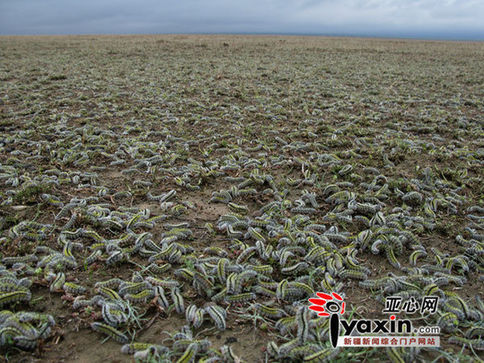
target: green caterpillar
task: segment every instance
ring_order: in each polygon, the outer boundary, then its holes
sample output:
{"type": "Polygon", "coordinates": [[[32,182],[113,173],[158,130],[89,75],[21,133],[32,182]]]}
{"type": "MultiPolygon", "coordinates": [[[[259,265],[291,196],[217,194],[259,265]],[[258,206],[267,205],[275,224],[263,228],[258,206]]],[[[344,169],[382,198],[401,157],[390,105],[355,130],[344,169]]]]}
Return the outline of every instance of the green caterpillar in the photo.
{"type": "Polygon", "coordinates": [[[116,329],[108,325],[102,323],[96,322],[95,322],[91,324],[91,327],[94,331],[102,333],[108,336],[114,340],[119,343],[126,344],[129,342],[129,338],[127,336],[116,329]]]}
{"type": "Polygon", "coordinates": [[[10,303],[24,301],[30,301],[31,297],[31,295],[30,291],[26,290],[21,290],[17,291],[14,291],[0,294],[0,306],[2,306],[10,303]]]}

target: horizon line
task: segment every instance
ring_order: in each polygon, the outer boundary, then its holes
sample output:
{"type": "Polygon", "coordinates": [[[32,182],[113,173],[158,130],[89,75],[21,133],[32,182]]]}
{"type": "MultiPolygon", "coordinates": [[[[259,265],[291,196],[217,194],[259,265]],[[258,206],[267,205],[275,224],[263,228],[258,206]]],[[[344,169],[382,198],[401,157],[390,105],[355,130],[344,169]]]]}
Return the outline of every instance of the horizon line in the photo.
{"type": "Polygon", "coordinates": [[[147,32],[145,33],[52,33],[30,34],[6,34],[0,33],[0,37],[7,37],[11,36],[18,37],[28,37],[67,36],[121,36],[164,35],[220,35],[235,36],[239,35],[250,36],[291,36],[314,37],[352,38],[374,39],[391,40],[413,40],[432,41],[455,42],[484,42],[484,37],[462,37],[436,36],[419,36],[399,35],[355,34],[327,33],[312,33],[280,32],[169,32],[157,33],[147,32]]]}

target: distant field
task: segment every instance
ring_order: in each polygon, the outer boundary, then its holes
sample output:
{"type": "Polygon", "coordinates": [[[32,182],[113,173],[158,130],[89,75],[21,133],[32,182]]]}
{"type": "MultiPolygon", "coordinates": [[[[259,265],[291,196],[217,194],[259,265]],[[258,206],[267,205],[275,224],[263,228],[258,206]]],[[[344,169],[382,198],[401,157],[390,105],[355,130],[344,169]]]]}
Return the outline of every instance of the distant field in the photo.
{"type": "Polygon", "coordinates": [[[136,359],[147,362],[196,360],[261,362],[318,361],[477,361],[483,357],[484,241],[484,43],[389,40],[321,37],[156,35],[129,36],[0,37],[0,308],[0,342],[5,361],[128,362],[136,359]],[[329,320],[307,309],[316,292],[338,292],[346,303],[345,319],[382,319],[386,297],[399,296],[405,301],[430,295],[440,297],[436,314],[397,314],[398,319],[412,318],[413,326],[440,326],[441,349],[331,348],[328,335],[329,320]]]}

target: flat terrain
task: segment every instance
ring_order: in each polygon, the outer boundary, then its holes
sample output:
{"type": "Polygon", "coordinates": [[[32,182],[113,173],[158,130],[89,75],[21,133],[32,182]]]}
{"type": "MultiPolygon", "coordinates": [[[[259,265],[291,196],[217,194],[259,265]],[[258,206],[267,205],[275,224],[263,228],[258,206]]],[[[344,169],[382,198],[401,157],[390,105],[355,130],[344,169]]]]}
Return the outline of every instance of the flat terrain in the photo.
{"type": "Polygon", "coordinates": [[[92,362],[169,361],[186,358],[255,362],[316,361],[476,361],[483,358],[484,274],[484,71],[484,43],[311,37],[154,35],[148,36],[0,37],[0,307],[0,342],[5,361],[92,362]],[[398,319],[411,318],[414,326],[439,326],[441,348],[331,348],[328,335],[329,319],[306,309],[317,291],[342,295],[346,304],[345,319],[382,318],[387,296],[420,302],[426,296],[439,296],[436,313],[397,313],[398,319]]]}

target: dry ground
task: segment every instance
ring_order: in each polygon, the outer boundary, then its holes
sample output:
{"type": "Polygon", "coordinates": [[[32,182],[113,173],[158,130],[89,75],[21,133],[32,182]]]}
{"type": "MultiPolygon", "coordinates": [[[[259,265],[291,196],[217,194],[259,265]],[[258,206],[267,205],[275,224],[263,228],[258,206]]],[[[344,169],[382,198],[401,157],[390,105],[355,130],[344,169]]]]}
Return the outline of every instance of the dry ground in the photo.
{"type": "MultiPolygon", "coordinates": [[[[391,272],[399,282],[426,273],[426,281],[413,282],[420,294],[443,273],[449,280],[438,286],[444,300],[456,292],[472,312],[461,318],[453,331],[442,331],[442,351],[399,352],[407,361],[436,359],[470,361],[482,358],[478,344],[448,341],[450,337],[480,339],[467,331],[482,324],[483,308],[474,297],[483,295],[483,199],[484,43],[314,37],[155,35],[151,36],[98,36],[0,37],[0,250],[3,257],[30,255],[41,244],[62,253],[65,247],[58,239],[72,212],[80,216],[68,230],[94,229],[105,241],[128,234],[126,219],[120,231],[107,227],[89,206],[104,204],[110,213],[124,207],[150,210],[151,216],[166,216],[149,227],[141,225],[131,233],[151,232],[154,243],[160,243],[170,224],[188,222],[192,235],[177,242],[193,247],[160,278],[179,279],[173,272],[185,266],[195,271],[198,261],[210,255],[206,247],[220,247],[233,264],[240,252],[233,245],[233,237],[216,226],[221,216],[233,213],[227,203],[209,202],[214,192],[229,191],[245,179],[252,181],[235,189],[254,188],[253,194],[231,194],[232,201],[248,208],[246,224],[236,227],[246,234],[250,222],[261,216],[277,227],[276,233],[262,227],[260,232],[274,253],[265,259],[258,251],[243,265],[271,265],[273,270],[268,279],[278,284],[285,279],[290,283],[321,268],[329,269],[326,261],[342,256],[348,269],[347,251],[356,248],[358,264],[367,269],[366,279],[385,278],[391,272]],[[426,252],[415,264],[423,270],[409,270],[412,243],[394,231],[403,243],[403,250],[396,253],[400,268],[382,252],[374,254],[356,238],[361,231],[371,230],[375,237],[391,222],[412,233],[426,252]],[[312,223],[344,237],[321,264],[306,257],[312,246],[306,235],[301,241],[294,237],[312,223]],[[302,212],[311,219],[297,223],[295,208],[305,191],[313,194],[317,202],[315,210],[302,212]],[[281,261],[280,239],[289,236],[303,250],[294,250],[285,267],[281,261]],[[11,231],[25,220],[45,224],[41,237],[27,237],[37,226],[17,235],[11,231]],[[348,204],[351,199],[377,207],[387,222],[377,221],[377,212],[360,213],[348,204]],[[66,206],[73,198],[88,199],[86,205],[79,204],[64,217],[55,218],[63,206],[51,201],[56,198],[66,206]],[[177,193],[168,209],[146,194],[159,195],[174,189],[177,193]],[[283,275],[281,269],[308,260],[307,270],[295,275],[283,275]],[[349,200],[329,201],[331,186],[350,195],[349,200]],[[274,209],[265,212],[260,209],[271,202],[287,201],[274,209]],[[410,192],[418,192],[422,201],[405,201],[410,192]],[[283,229],[289,218],[295,223],[283,229]]],[[[2,309],[50,313],[56,322],[48,339],[40,340],[32,353],[4,347],[5,361],[130,362],[133,358],[120,352],[121,345],[90,329],[90,323],[103,320],[100,307],[73,310],[71,296],[60,291],[50,292],[47,273],[32,262],[16,275],[32,279],[30,302],[7,302],[2,309]]],[[[209,318],[193,333],[209,339],[214,352],[229,344],[235,354],[247,362],[297,360],[319,349],[329,349],[327,339],[310,337],[304,343],[316,345],[303,354],[271,356],[264,352],[269,340],[280,346],[298,335],[297,325],[284,335],[273,326],[277,319],[264,323],[239,315],[253,303],[231,304],[219,302],[227,311],[227,330],[218,332],[209,318]]],[[[128,282],[136,270],[146,277],[147,257],[121,248],[126,257],[118,264],[106,265],[111,252],[105,249],[94,263],[84,266],[85,258],[91,254],[94,241],[85,236],[74,239],[84,247],[72,251],[78,267],[63,269],[67,278],[87,288],[86,299],[96,295],[95,283],[117,277],[128,282]]],[[[134,340],[172,346],[168,337],[187,323],[184,315],[160,310],[148,302],[134,304],[142,317],[140,329],[132,322],[118,329],[137,333],[134,340]]],[[[357,280],[340,277],[336,271],[334,288],[344,294],[350,310],[366,318],[381,316],[383,289],[363,289],[357,280]]],[[[388,360],[385,349],[347,349],[334,358],[343,361],[388,360]]],[[[193,303],[200,307],[211,299],[189,281],[181,287],[186,306],[193,303]]],[[[291,302],[257,294],[257,302],[287,309],[291,302]]],[[[440,316],[453,310],[440,305],[438,315],[418,321],[424,325],[437,325],[440,316]]],[[[206,276],[220,292],[224,286],[206,264],[206,276]]],[[[323,291],[324,271],[321,277],[305,282],[316,291],[323,291]]],[[[257,238],[247,235],[238,238],[249,248],[256,245],[257,238]]],[[[174,361],[182,355],[183,349],[169,356],[174,361]]],[[[244,288],[247,293],[257,284],[253,282],[244,288]]],[[[401,286],[396,293],[412,289],[401,286]]]]}

